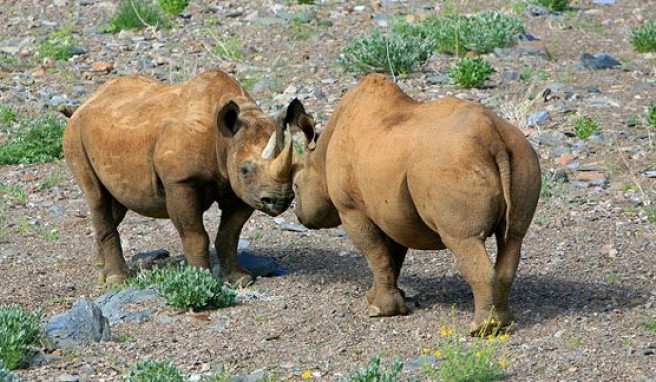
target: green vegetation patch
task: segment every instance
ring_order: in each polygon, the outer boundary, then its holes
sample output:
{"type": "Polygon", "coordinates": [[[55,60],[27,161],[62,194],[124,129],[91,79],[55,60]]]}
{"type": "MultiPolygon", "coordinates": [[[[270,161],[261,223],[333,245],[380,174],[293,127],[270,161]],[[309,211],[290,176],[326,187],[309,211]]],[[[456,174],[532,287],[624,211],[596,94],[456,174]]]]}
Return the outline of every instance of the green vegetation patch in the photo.
{"type": "Polygon", "coordinates": [[[366,367],[343,379],[342,382],[393,382],[400,381],[399,374],[403,368],[403,364],[398,357],[394,358],[391,363],[386,367],[381,367],[381,361],[380,356],[375,356],[371,358],[370,362],[366,367]]]}
{"type": "Polygon", "coordinates": [[[649,108],[647,114],[647,120],[649,124],[651,127],[656,128],[656,104],[652,104],[649,108]]]}
{"type": "Polygon", "coordinates": [[[182,13],[189,4],[191,0],[158,0],[158,5],[166,14],[170,16],[174,16],[182,13]]]}
{"type": "Polygon", "coordinates": [[[12,130],[9,136],[9,140],[0,145],[0,164],[41,163],[52,161],[63,158],[62,137],[65,126],[64,120],[57,114],[50,113],[36,119],[30,120],[22,120],[12,130]]]}
{"type": "Polygon", "coordinates": [[[163,361],[159,362],[150,360],[146,360],[138,362],[132,366],[125,378],[125,382],[184,382],[185,379],[179,369],[173,364],[167,361],[163,361]]]}
{"type": "Polygon", "coordinates": [[[598,121],[596,118],[588,116],[580,116],[573,120],[573,130],[575,135],[579,138],[584,139],[590,137],[598,128],[598,121]]]}
{"type": "Polygon", "coordinates": [[[142,0],[122,0],[112,17],[108,20],[107,24],[101,27],[101,31],[112,33],[124,30],[137,29],[149,26],[158,26],[165,28],[169,28],[169,22],[158,7],[150,1],[142,0]]]}
{"type": "Polygon", "coordinates": [[[492,52],[496,48],[502,48],[511,46],[515,44],[519,35],[525,32],[525,27],[520,19],[493,11],[486,11],[472,15],[465,15],[449,14],[430,17],[420,26],[417,32],[430,38],[434,41],[435,49],[440,52],[458,56],[470,51],[480,54],[492,52]]]}
{"type": "Polygon", "coordinates": [[[630,40],[634,48],[638,52],[656,52],[656,22],[653,20],[648,20],[640,27],[635,28],[631,32],[630,40]]]}
{"type": "Polygon", "coordinates": [[[236,300],[236,291],[224,285],[223,281],[214,277],[209,269],[184,266],[158,268],[154,270],[141,273],[134,279],[129,279],[128,284],[143,288],[152,284],[165,299],[167,303],[177,309],[185,310],[189,309],[198,310],[213,308],[223,308],[234,304],[236,300]]]}
{"type": "Polygon", "coordinates": [[[406,75],[417,69],[422,63],[426,61],[435,48],[432,40],[424,38],[419,35],[395,32],[383,33],[375,30],[372,34],[356,36],[347,46],[342,48],[339,62],[346,71],[366,73],[376,72],[406,75]]]}
{"type": "Polygon", "coordinates": [[[21,306],[16,304],[0,306],[0,360],[8,370],[17,368],[31,352],[31,347],[38,339],[40,335],[39,328],[39,321],[41,317],[41,312],[29,312],[21,306]]]}
{"type": "Polygon", "coordinates": [[[552,11],[559,12],[561,12],[569,8],[569,5],[570,1],[568,0],[534,0],[533,2],[536,4],[540,5],[552,11]]]}
{"type": "Polygon", "coordinates": [[[66,60],[70,58],[74,55],[74,47],[78,44],[78,40],[71,32],[73,24],[67,24],[65,27],[58,31],[50,33],[47,37],[38,44],[38,55],[42,58],[50,57],[56,60],[66,60]]]}
{"type": "Polygon", "coordinates": [[[492,73],[493,69],[489,62],[479,57],[474,58],[463,58],[449,68],[448,73],[452,82],[466,88],[481,87],[492,73]]]}

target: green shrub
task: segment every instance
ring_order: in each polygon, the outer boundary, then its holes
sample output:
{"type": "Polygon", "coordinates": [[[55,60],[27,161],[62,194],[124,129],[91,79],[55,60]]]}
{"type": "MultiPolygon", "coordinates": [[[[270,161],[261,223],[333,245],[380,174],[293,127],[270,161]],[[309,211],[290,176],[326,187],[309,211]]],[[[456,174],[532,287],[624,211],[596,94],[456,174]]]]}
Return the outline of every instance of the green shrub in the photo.
{"type": "Polygon", "coordinates": [[[424,372],[429,380],[464,382],[474,381],[479,382],[493,381],[504,375],[504,371],[508,366],[508,360],[501,354],[501,343],[509,338],[509,334],[498,335],[498,330],[493,330],[492,334],[485,336],[483,330],[479,336],[469,341],[464,341],[450,329],[443,325],[440,328],[440,339],[433,350],[425,349],[424,353],[432,352],[437,362],[437,368],[427,362],[422,365],[424,372]]]}
{"type": "Polygon", "coordinates": [[[450,67],[448,71],[449,77],[451,78],[452,82],[466,88],[481,87],[493,71],[492,66],[484,59],[478,57],[474,58],[465,58],[461,59],[455,64],[450,67]]]}
{"type": "Polygon", "coordinates": [[[496,48],[508,47],[515,43],[518,35],[525,32],[525,28],[522,22],[517,18],[492,11],[487,11],[478,14],[468,15],[449,14],[430,17],[423,23],[424,31],[420,33],[429,37],[434,41],[435,49],[439,52],[456,55],[461,55],[468,51],[472,51],[478,54],[490,53],[496,48]]]}
{"type": "Polygon", "coordinates": [[[185,379],[179,369],[173,364],[171,362],[165,361],[160,362],[148,360],[140,361],[133,365],[125,378],[125,382],[184,382],[185,379]]]}
{"type": "Polygon", "coordinates": [[[0,360],[0,381],[3,382],[20,382],[21,380],[20,376],[5,369],[4,365],[0,360]]]}
{"type": "Polygon", "coordinates": [[[42,58],[50,57],[56,60],[66,60],[70,58],[74,55],[74,50],[75,46],[79,41],[71,34],[72,24],[69,24],[58,31],[50,33],[47,37],[38,44],[38,55],[42,58]]]}
{"type": "Polygon", "coordinates": [[[656,104],[652,104],[649,108],[647,115],[647,120],[651,127],[656,128],[656,104]]]}
{"type": "Polygon", "coordinates": [[[579,138],[583,139],[587,138],[592,135],[592,133],[596,131],[598,127],[598,123],[597,119],[592,117],[586,116],[580,116],[575,119],[573,123],[573,130],[575,135],[579,138]]]}
{"type": "Polygon", "coordinates": [[[21,305],[10,305],[0,306],[0,360],[9,371],[19,366],[30,353],[30,346],[36,342],[39,336],[39,321],[41,316],[41,312],[32,312],[25,310],[21,305]]]}
{"type": "Polygon", "coordinates": [[[553,11],[560,12],[566,10],[569,6],[570,1],[568,0],[534,0],[534,2],[540,5],[553,11]]]}
{"type": "Polygon", "coordinates": [[[167,14],[171,16],[177,15],[183,12],[185,8],[190,4],[190,0],[158,0],[158,4],[161,9],[167,14]]]}
{"type": "Polygon", "coordinates": [[[20,125],[7,142],[0,144],[0,164],[38,163],[49,162],[63,157],[62,141],[62,137],[65,126],[64,122],[60,116],[56,114],[47,114],[39,118],[32,120],[25,120],[19,123],[20,125]]]}
{"type": "Polygon", "coordinates": [[[300,5],[312,5],[316,2],[313,0],[297,0],[297,3],[300,5]]]}
{"type": "Polygon", "coordinates": [[[650,320],[652,321],[645,322],[643,325],[645,328],[653,332],[656,332],[656,320],[650,320]]]}
{"type": "Polygon", "coordinates": [[[634,47],[637,52],[656,52],[656,23],[652,20],[648,20],[643,26],[635,28],[631,32],[630,40],[634,47]]]}
{"type": "Polygon", "coordinates": [[[216,45],[210,49],[210,53],[225,60],[239,60],[243,59],[244,55],[242,48],[242,43],[237,37],[231,36],[224,39],[221,39],[213,35],[216,45]]]}
{"type": "Polygon", "coordinates": [[[361,35],[355,38],[346,46],[341,49],[341,55],[339,62],[346,71],[367,73],[377,72],[406,75],[412,72],[428,59],[434,48],[433,41],[415,35],[392,32],[385,34],[375,31],[369,35],[361,35]]]}
{"type": "Polygon", "coordinates": [[[381,369],[380,361],[381,361],[379,356],[372,357],[368,366],[343,379],[343,382],[395,382],[400,380],[398,375],[403,368],[403,364],[398,357],[394,359],[389,367],[385,368],[385,370],[381,369]]]}
{"type": "Polygon", "coordinates": [[[197,310],[209,308],[224,308],[234,303],[236,298],[236,291],[224,285],[221,279],[215,278],[208,269],[183,266],[157,269],[149,272],[141,273],[135,280],[128,283],[142,288],[153,284],[160,294],[166,299],[167,303],[177,309],[190,309],[197,310]]]}
{"type": "Polygon", "coordinates": [[[114,14],[109,20],[107,24],[101,27],[102,32],[117,32],[122,30],[137,29],[148,26],[160,26],[164,28],[168,28],[168,22],[161,12],[159,8],[155,6],[152,2],[145,0],[123,0],[117,8],[114,14]]]}

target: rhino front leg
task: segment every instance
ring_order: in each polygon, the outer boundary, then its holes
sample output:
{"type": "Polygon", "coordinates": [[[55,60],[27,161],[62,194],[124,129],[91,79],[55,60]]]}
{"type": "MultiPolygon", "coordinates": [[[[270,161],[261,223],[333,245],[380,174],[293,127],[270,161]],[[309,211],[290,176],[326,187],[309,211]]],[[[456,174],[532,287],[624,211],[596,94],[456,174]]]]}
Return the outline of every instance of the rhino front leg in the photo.
{"type": "Polygon", "coordinates": [[[353,241],[357,249],[361,251],[367,260],[370,269],[373,274],[373,284],[367,293],[367,301],[370,305],[369,314],[372,317],[406,314],[407,310],[404,297],[397,284],[399,274],[407,249],[392,241],[370,220],[359,212],[355,211],[340,214],[344,227],[353,241]]]}
{"type": "Polygon", "coordinates": [[[222,275],[226,281],[233,285],[244,287],[252,282],[252,276],[240,266],[237,257],[237,250],[240,234],[244,225],[248,221],[254,210],[241,201],[235,201],[222,206],[222,214],[219,227],[215,241],[215,245],[222,275]]]}
{"type": "Polygon", "coordinates": [[[203,224],[203,209],[199,202],[198,192],[193,187],[183,184],[177,184],[166,189],[166,201],[167,211],[170,218],[180,236],[186,261],[191,266],[209,269],[209,239],[203,224]]]}

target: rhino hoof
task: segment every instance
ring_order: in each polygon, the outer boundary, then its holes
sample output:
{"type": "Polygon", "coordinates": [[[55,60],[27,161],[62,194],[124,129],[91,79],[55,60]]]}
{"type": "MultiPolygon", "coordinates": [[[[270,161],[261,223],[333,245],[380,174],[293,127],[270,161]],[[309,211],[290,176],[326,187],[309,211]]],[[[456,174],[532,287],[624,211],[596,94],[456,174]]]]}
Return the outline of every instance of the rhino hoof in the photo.
{"type": "Polygon", "coordinates": [[[368,313],[369,317],[379,317],[381,316],[381,312],[379,308],[375,306],[371,305],[369,307],[368,313]]]}
{"type": "Polygon", "coordinates": [[[105,283],[110,285],[112,284],[116,284],[121,283],[127,278],[126,275],[120,274],[114,274],[107,276],[105,279],[105,283]]]}

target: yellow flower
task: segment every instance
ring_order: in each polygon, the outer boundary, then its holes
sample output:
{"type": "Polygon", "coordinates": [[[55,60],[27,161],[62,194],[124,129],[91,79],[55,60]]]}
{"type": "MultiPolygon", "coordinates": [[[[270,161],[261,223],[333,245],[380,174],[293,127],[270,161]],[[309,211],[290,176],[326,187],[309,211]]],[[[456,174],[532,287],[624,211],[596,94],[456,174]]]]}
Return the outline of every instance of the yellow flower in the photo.
{"type": "Polygon", "coordinates": [[[502,341],[506,341],[510,336],[510,334],[506,332],[506,333],[503,334],[499,336],[499,340],[502,341]]]}
{"type": "Polygon", "coordinates": [[[448,336],[452,335],[452,330],[448,328],[444,325],[441,325],[440,328],[440,334],[443,336],[448,336]]]}
{"type": "Polygon", "coordinates": [[[302,374],[302,377],[303,379],[307,379],[311,378],[312,374],[310,369],[305,370],[302,374]]]}
{"type": "Polygon", "coordinates": [[[423,348],[422,350],[422,354],[424,355],[429,353],[430,351],[431,350],[427,348],[423,348]]]}
{"type": "Polygon", "coordinates": [[[475,355],[476,357],[480,357],[481,356],[481,352],[479,351],[480,352],[476,352],[475,355]]]}
{"type": "Polygon", "coordinates": [[[436,357],[440,357],[442,354],[441,350],[437,349],[439,350],[434,351],[433,355],[436,357]]]}
{"type": "Polygon", "coordinates": [[[507,362],[506,361],[505,357],[504,357],[500,359],[499,362],[500,367],[505,370],[508,366],[507,362]]]}

